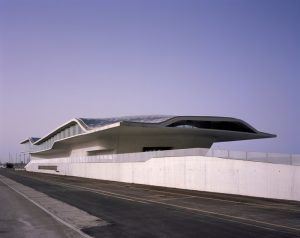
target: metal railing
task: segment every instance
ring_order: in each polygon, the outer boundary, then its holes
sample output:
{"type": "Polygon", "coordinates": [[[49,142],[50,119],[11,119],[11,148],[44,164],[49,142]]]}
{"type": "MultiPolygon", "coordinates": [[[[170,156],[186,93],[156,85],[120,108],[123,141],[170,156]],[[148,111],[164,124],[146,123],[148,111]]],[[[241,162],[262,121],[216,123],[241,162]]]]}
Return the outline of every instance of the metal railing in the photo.
{"type": "MultiPolygon", "coordinates": [[[[117,154],[99,155],[91,156],[73,157],[50,159],[42,159],[43,163],[119,163],[140,162],[144,162],[153,158],[170,157],[199,156],[208,157],[214,157],[226,159],[242,160],[247,161],[259,162],[300,166],[300,154],[296,154],[292,155],[291,154],[273,153],[252,152],[236,151],[216,149],[198,148],[193,148],[191,149],[182,149],[174,150],[156,151],[144,152],[121,154],[117,154]]],[[[34,163],[41,163],[40,159],[31,161],[34,163]]]]}
{"type": "Polygon", "coordinates": [[[220,158],[229,159],[243,160],[248,161],[261,162],[279,164],[296,165],[300,165],[300,154],[292,154],[276,153],[254,152],[236,151],[217,149],[210,149],[206,156],[216,157],[220,158]]]}

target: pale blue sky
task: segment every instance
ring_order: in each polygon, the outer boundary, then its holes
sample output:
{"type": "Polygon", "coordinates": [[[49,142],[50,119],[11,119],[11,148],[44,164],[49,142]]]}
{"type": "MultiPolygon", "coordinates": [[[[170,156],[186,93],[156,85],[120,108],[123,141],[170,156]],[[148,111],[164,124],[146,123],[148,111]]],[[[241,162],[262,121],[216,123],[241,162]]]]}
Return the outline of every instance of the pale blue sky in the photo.
{"type": "Polygon", "coordinates": [[[29,136],[42,136],[59,125],[74,117],[105,117],[127,115],[156,114],[187,115],[213,115],[237,117],[245,120],[260,130],[277,134],[275,139],[259,140],[220,144],[218,147],[238,150],[300,153],[300,111],[299,107],[300,97],[300,1],[295,0],[221,1],[180,1],[170,0],[104,1],[28,0],[24,1],[0,0],[0,156],[4,161],[10,152],[15,153],[21,150],[18,144],[21,140],[29,136]]]}

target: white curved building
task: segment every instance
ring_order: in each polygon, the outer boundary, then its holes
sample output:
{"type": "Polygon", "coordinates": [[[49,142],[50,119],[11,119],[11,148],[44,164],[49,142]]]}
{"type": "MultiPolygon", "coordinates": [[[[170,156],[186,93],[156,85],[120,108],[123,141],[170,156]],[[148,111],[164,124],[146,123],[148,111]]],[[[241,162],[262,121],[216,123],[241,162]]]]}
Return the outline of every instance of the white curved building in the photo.
{"type": "Polygon", "coordinates": [[[27,150],[31,155],[32,159],[44,159],[88,156],[142,152],[160,150],[184,149],[193,148],[210,148],[213,143],[220,142],[242,140],[267,138],[276,137],[274,135],[258,131],[247,123],[239,119],[223,117],[199,116],[137,116],[99,119],[97,118],[83,118],[73,119],[65,123],[41,138],[30,137],[20,143],[27,146],[27,150]]]}

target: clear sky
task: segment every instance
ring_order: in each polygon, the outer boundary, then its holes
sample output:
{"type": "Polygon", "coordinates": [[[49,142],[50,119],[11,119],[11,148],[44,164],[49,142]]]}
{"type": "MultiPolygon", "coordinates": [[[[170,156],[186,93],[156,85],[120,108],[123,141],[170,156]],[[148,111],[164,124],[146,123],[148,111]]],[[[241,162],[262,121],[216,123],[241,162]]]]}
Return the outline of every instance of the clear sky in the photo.
{"type": "Polygon", "coordinates": [[[260,130],[277,134],[278,138],[220,144],[216,147],[236,150],[300,153],[300,0],[259,0],[255,1],[233,0],[182,1],[170,0],[105,1],[49,0],[0,0],[0,159],[6,160],[9,152],[14,153],[21,151],[19,142],[29,136],[43,136],[51,130],[70,119],[76,117],[105,117],[127,115],[156,114],[187,115],[213,115],[237,117],[245,120],[260,130]]]}

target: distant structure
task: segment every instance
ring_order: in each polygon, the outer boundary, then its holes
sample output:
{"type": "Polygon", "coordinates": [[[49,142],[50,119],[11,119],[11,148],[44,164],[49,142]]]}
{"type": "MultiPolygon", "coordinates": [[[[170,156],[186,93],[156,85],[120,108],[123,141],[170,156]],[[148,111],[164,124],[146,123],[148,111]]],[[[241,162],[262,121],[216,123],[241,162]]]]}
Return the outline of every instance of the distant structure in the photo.
{"type": "Polygon", "coordinates": [[[109,118],[102,119],[96,118],[83,118],[73,119],[60,126],[42,138],[30,137],[20,143],[26,145],[26,150],[30,153],[32,159],[49,159],[54,158],[92,156],[98,155],[117,154],[165,150],[196,148],[210,148],[213,143],[219,142],[243,140],[267,138],[276,137],[274,135],[258,131],[247,123],[239,119],[224,117],[198,116],[171,116],[153,115],[151,116],[140,116],[109,118]]]}

